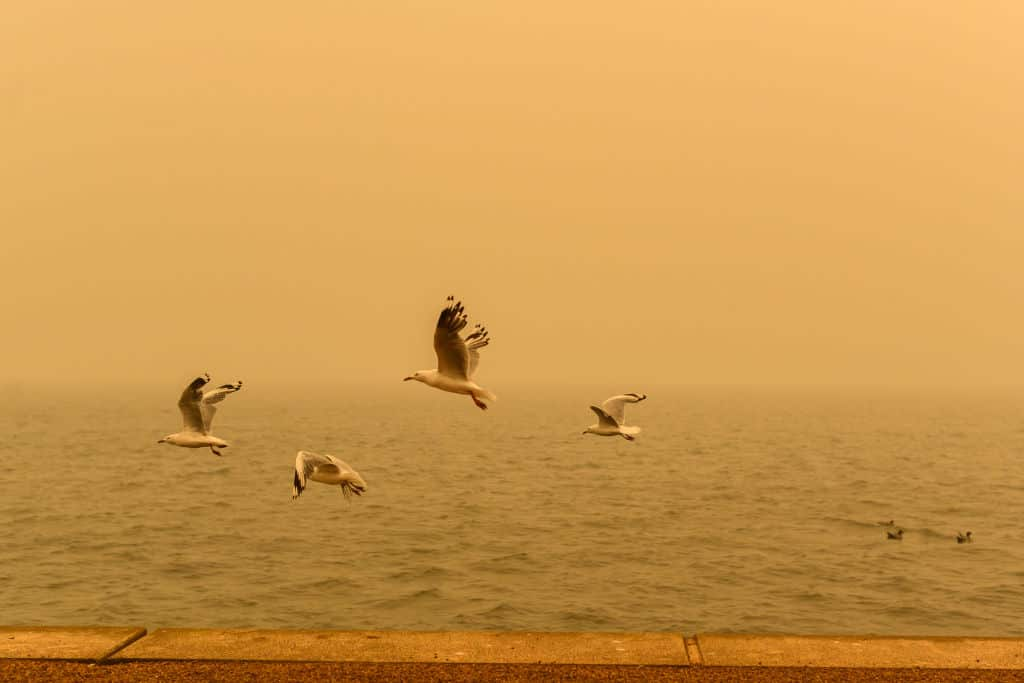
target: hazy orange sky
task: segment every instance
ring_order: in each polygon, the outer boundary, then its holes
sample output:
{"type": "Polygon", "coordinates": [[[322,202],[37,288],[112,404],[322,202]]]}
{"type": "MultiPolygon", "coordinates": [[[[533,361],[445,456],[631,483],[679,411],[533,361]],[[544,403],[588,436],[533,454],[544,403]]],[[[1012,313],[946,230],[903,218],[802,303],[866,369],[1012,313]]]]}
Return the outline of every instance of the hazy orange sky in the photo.
{"type": "Polygon", "coordinates": [[[580,2],[74,2],[9,2],[0,25],[0,301],[5,318],[0,345],[0,380],[116,380],[175,382],[206,370],[221,379],[399,380],[413,370],[434,367],[431,331],[445,296],[453,292],[493,334],[478,379],[500,394],[502,380],[608,381],[631,391],[647,382],[691,384],[1021,384],[1024,376],[1024,3],[990,2],[580,2]]]}

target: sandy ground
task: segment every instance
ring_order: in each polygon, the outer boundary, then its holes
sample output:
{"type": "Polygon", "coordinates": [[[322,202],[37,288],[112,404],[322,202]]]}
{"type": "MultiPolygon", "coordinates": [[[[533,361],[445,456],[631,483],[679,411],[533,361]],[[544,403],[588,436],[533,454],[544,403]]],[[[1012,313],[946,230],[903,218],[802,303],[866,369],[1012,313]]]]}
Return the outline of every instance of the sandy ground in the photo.
{"type": "Polygon", "coordinates": [[[0,660],[0,682],[68,681],[72,682],[181,681],[208,681],[213,683],[320,681],[414,682],[423,681],[453,682],[486,681],[601,681],[711,683],[751,682],[776,683],[803,681],[842,683],[885,681],[912,683],[1024,681],[1024,671],[916,669],[812,669],[808,668],[621,666],[490,664],[214,662],[174,661],[114,663],[102,665],[61,661],[19,660],[0,660]]]}

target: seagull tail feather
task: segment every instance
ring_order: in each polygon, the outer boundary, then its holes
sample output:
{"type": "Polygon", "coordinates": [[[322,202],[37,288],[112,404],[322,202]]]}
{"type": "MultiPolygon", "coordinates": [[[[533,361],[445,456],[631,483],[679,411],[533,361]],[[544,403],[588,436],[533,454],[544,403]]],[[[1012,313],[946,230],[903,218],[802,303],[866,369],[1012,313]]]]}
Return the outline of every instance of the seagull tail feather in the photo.
{"type": "Polygon", "coordinates": [[[486,389],[481,388],[473,390],[473,394],[479,398],[494,402],[498,400],[496,395],[492,392],[486,389]]]}
{"type": "Polygon", "coordinates": [[[342,493],[346,499],[350,500],[352,495],[360,496],[367,490],[366,482],[358,474],[352,473],[345,481],[341,482],[342,493]]]}

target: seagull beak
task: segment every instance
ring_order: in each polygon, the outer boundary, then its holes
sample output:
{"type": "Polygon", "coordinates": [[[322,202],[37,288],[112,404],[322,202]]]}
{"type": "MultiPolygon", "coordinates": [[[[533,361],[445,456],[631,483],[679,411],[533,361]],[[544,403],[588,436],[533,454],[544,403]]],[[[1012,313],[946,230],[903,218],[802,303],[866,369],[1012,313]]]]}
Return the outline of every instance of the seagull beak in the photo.
{"type": "Polygon", "coordinates": [[[412,376],[408,376],[404,378],[403,381],[407,381],[412,380],[415,378],[412,376]]]}
{"type": "Polygon", "coordinates": [[[158,445],[160,443],[164,443],[165,441],[165,439],[161,439],[157,441],[158,445]]]}

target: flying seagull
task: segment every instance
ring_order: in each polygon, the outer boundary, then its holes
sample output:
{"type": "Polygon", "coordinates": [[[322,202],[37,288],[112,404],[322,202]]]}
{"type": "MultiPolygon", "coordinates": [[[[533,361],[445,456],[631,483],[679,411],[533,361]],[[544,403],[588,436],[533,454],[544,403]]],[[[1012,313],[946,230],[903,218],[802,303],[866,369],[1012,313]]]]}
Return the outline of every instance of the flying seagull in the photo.
{"type": "Polygon", "coordinates": [[[210,433],[211,425],[217,409],[215,404],[223,401],[226,396],[241,389],[243,383],[239,380],[236,384],[225,384],[208,391],[201,390],[211,380],[208,372],[204,377],[197,377],[185,388],[177,404],[183,416],[183,430],[160,439],[157,443],[165,443],[188,448],[200,448],[209,447],[214,454],[219,456],[222,454],[216,449],[229,447],[228,443],[210,433]]]}
{"type": "Polygon", "coordinates": [[[618,435],[630,441],[634,440],[634,436],[642,430],[636,426],[625,426],[624,421],[625,403],[636,403],[647,399],[647,394],[629,393],[611,397],[604,401],[600,407],[594,406],[589,406],[598,416],[599,422],[588,427],[582,434],[592,433],[602,436],[613,436],[618,435]]]}
{"type": "Polygon", "coordinates": [[[459,394],[468,394],[479,409],[486,410],[488,406],[481,399],[494,401],[498,398],[492,392],[479,386],[472,380],[479,361],[479,349],[488,345],[490,340],[486,328],[479,324],[475,325],[472,332],[464,338],[458,333],[469,324],[462,303],[456,302],[452,296],[447,296],[446,306],[440,313],[434,335],[434,347],[438,361],[438,369],[417,371],[403,381],[414,380],[442,390],[459,394]]]}
{"type": "Polygon", "coordinates": [[[367,486],[362,477],[345,462],[328,454],[320,454],[301,450],[296,454],[293,484],[293,499],[297,498],[306,488],[308,480],[324,483],[330,485],[340,485],[343,495],[348,499],[352,494],[359,495],[366,491],[367,486]]]}
{"type": "Polygon", "coordinates": [[[904,532],[903,529],[898,529],[897,533],[890,532],[892,531],[887,531],[887,540],[902,540],[904,532]]]}
{"type": "Polygon", "coordinates": [[[968,530],[965,534],[958,532],[957,535],[957,544],[969,543],[973,542],[972,532],[968,530]]]}

